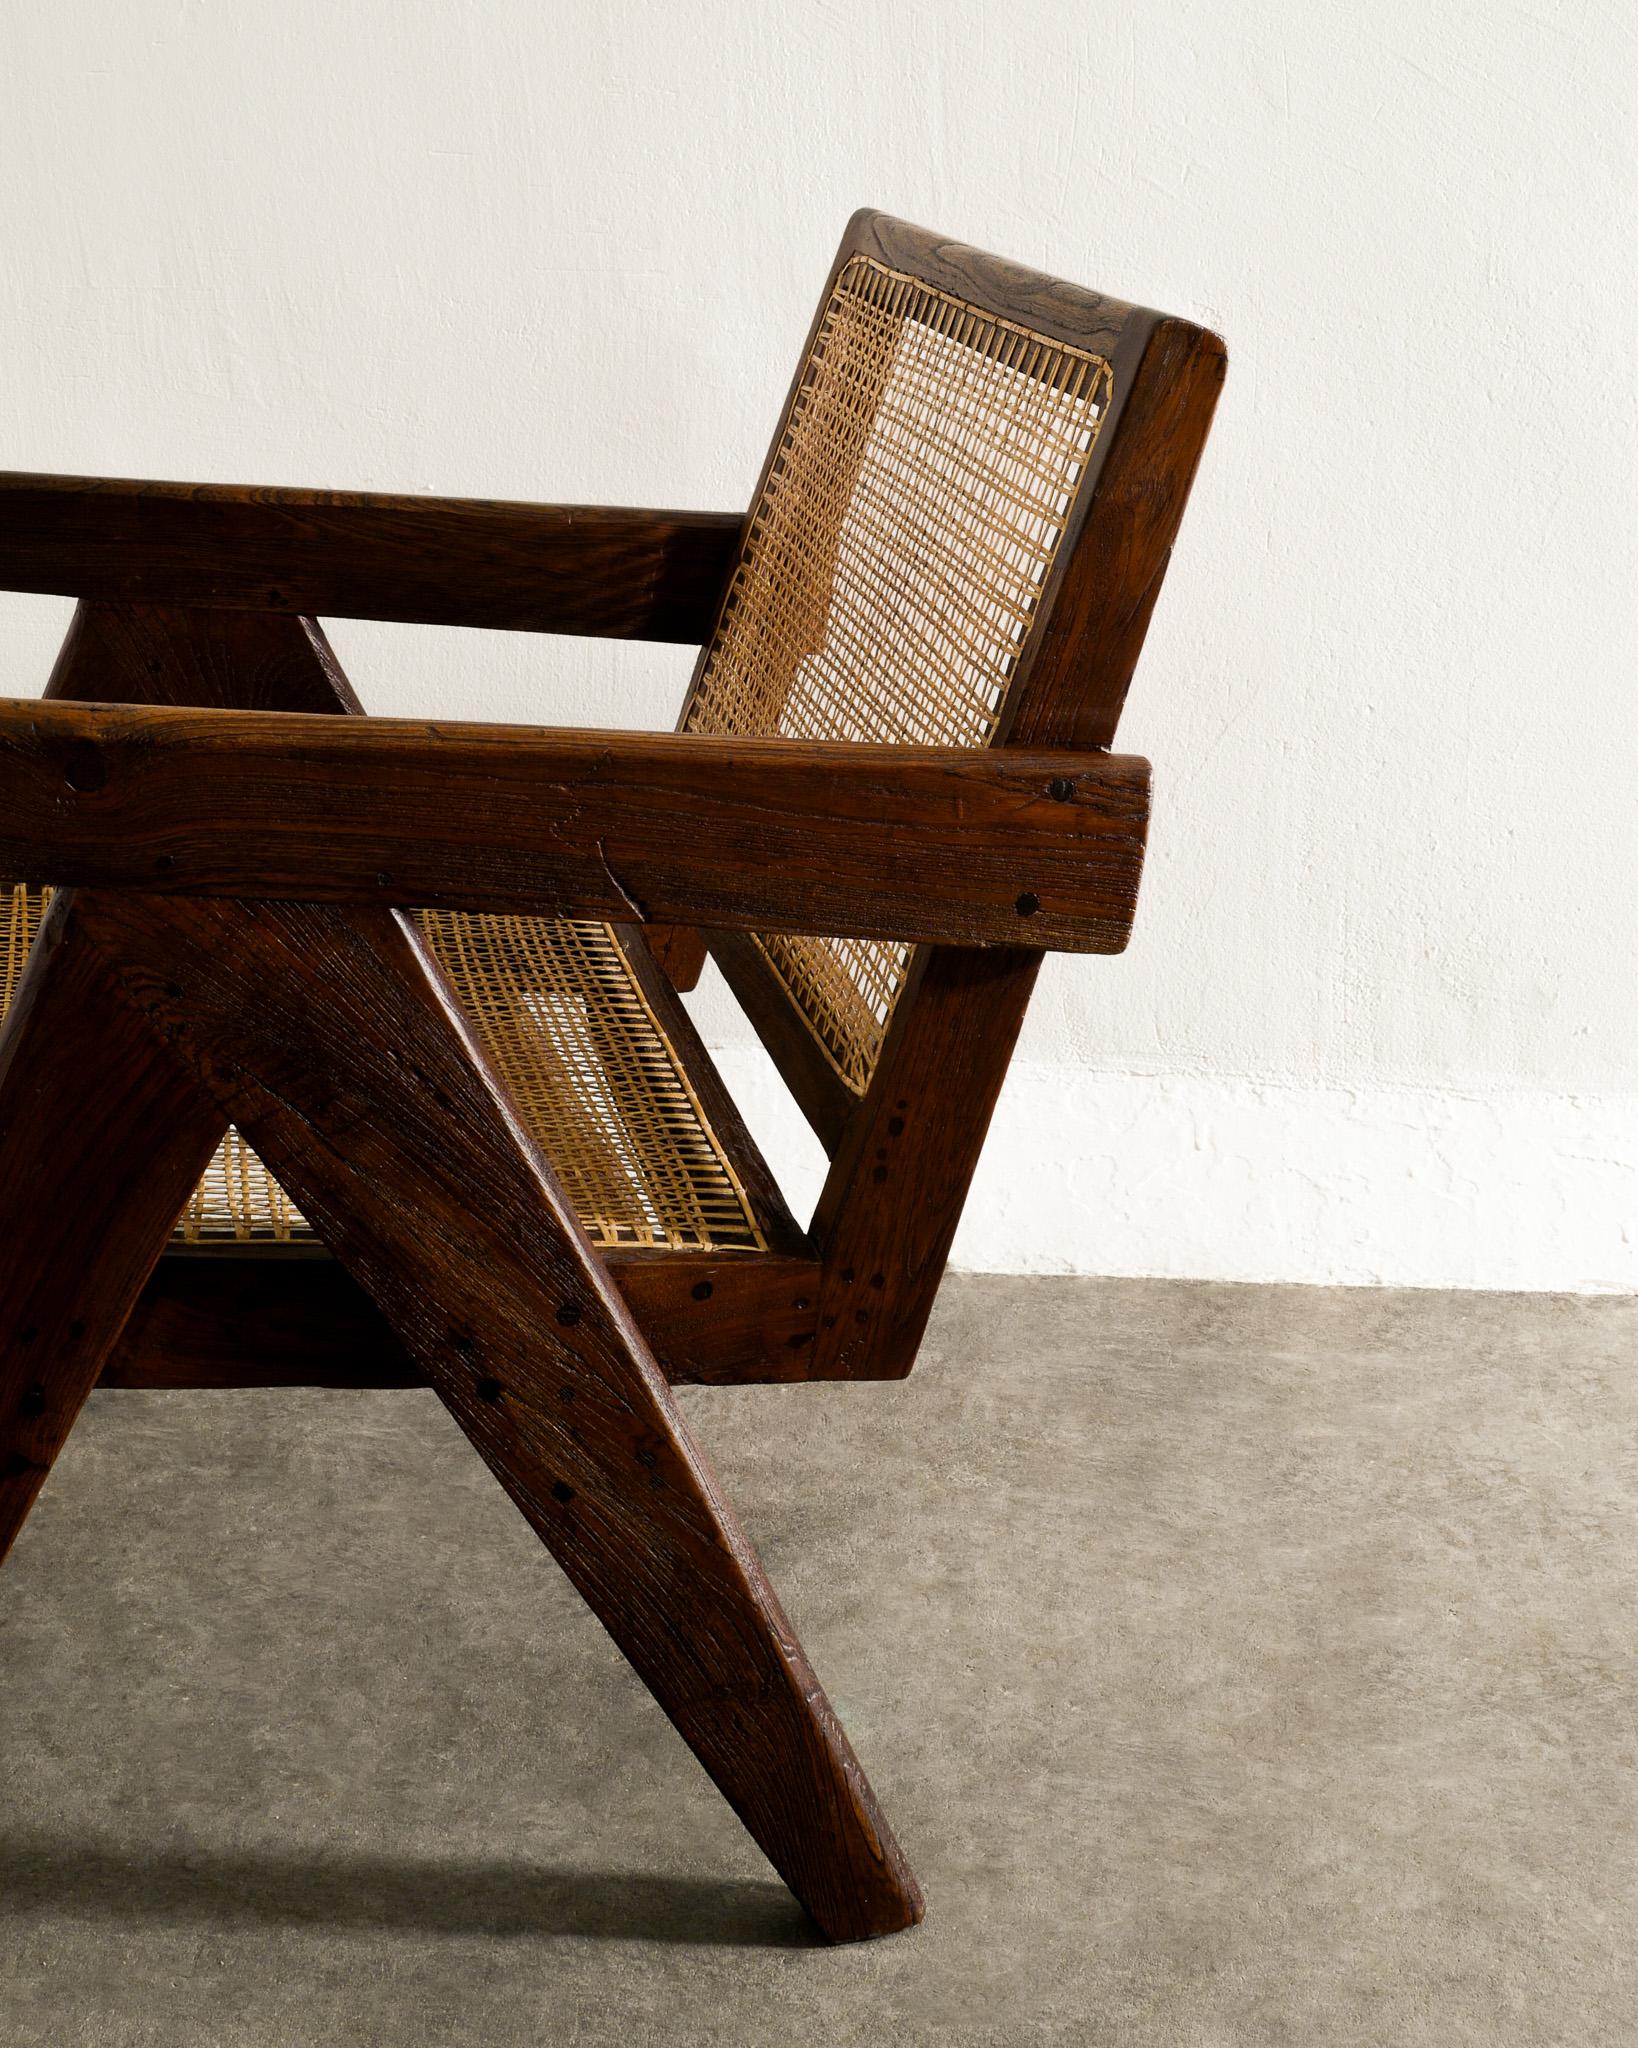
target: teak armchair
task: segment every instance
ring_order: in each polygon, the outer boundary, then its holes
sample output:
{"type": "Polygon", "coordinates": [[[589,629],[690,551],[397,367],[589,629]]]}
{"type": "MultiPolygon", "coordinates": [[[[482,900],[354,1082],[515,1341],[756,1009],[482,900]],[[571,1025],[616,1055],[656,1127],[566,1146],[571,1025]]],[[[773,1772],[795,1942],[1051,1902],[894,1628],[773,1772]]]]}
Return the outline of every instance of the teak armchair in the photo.
{"type": "Polygon", "coordinates": [[[0,477],[0,586],[80,600],[44,699],[0,704],[0,1147],[0,1555],[10,1546],[91,1388],[432,1384],[823,1932],[838,1940],[888,1933],[920,1918],[921,1897],[867,1782],[667,1383],[894,1378],[910,1369],[1044,948],[1118,952],[1132,921],[1148,811],[1148,764],[1108,752],[1219,390],[1225,353],[1214,336],[864,212],[848,224],[748,518],[13,475],[0,477]],[[577,732],[364,718],[316,619],[323,614],[698,643],[703,649],[676,735],[577,732]],[[709,948],[831,1157],[812,1227],[795,1222],[679,1003],[709,948]]]}

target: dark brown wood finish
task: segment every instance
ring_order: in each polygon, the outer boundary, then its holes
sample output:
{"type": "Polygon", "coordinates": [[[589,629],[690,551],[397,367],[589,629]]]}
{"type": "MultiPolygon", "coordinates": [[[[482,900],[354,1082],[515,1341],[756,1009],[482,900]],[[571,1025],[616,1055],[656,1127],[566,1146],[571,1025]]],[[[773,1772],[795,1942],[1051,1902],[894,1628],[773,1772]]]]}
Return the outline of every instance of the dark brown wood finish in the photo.
{"type": "MultiPolygon", "coordinates": [[[[58,1275],[56,1296],[20,1283],[7,1298],[32,1315],[51,1350],[52,1376],[0,1394],[8,1414],[0,1498],[7,1541],[23,1516],[228,1116],[235,1113],[323,1233],[378,1297],[399,1348],[336,1298],[329,1268],[305,1260],[292,1269],[329,1294],[341,1329],[369,1346],[345,1369],[347,1383],[402,1384],[404,1353],[437,1387],[818,1922],[835,1939],[888,1931],[920,1916],[919,1895],[773,1595],[671,1405],[663,1379],[411,928],[396,912],[229,904],[167,909],[149,899],[63,892],[30,968],[6,1042],[51,1114],[24,1114],[14,1087],[1,1099],[8,1174],[3,1184],[32,1195],[62,1168],[43,1153],[86,1040],[82,1010],[126,1034],[103,1063],[123,1093],[113,1106],[143,1157],[112,1155],[93,1117],[87,1153],[105,1168],[103,1205],[81,1205],[91,1235],[65,1237],[50,1203],[32,1202],[53,1247],[73,1255],[71,1299],[83,1312],[65,1332],[61,1272],[24,1228],[12,1228],[13,1255],[58,1275]],[[92,978],[53,973],[66,934],[91,919],[104,950],[76,949],[92,978]],[[246,1077],[244,1049],[261,1033],[262,1085],[246,1077]],[[214,997],[213,1031],[200,1018],[198,991],[214,997]]],[[[259,1302],[244,1299],[263,1262],[174,1261],[174,1271],[217,1275],[218,1299],[179,1313],[177,1287],[166,1280],[149,1297],[165,1335],[189,1344],[180,1372],[194,1384],[224,1329],[288,1339],[263,1283],[259,1302]]],[[[759,1279],[811,1323],[813,1263],[793,1257],[758,1260],[759,1279]]],[[[82,616],[74,632],[79,659],[59,665],[54,687],[65,693],[113,621],[82,616]]],[[[635,933],[624,939],[648,999],[676,1008],[674,997],[635,933]]],[[[705,1312],[717,1287],[698,1267],[689,1298],[705,1312]]],[[[762,1188],[767,1214],[786,1243],[797,1228],[762,1188]]],[[[19,1356],[35,1341],[32,1323],[1,1356],[19,1356]]],[[[125,1383],[161,1383],[139,1369],[109,1376],[125,1383]]],[[[233,1378],[271,1362],[242,1354],[233,1378]]],[[[309,1359],[303,1379],[339,1377],[309,1359]]],[[[670,1296],[640,1275],[633,1292],[670,1296]]]]}
{"type": "MultiPolygon", "coordinates": [[[[119,1387],[208,1388],[296,1385],[369,1388],[425,1384],[425,1378],[367,1296],[321,1246],[293,1254],[290,1247],[227,1246],[170,1250],[159,1262],[103,1368],[100,1384],[119,1387]]],[[[774,1252],[685,1253],[609,1250],[602,1261],[671,1384],[796,1384],[811,1379],[822,1272],[818,1259],[774,1252]]]]}
{"type": "Polygon", "coordinates": [[[862,208],[849,221],[832,272],[833,279],[856,254],[873,257],[892,269],[967,301],[989,315],[1014,322],[1064,344],[1112,357],[1128,340],[1134,322],[1155,318],[1143,308],[1038,271],[871,208],[862,208]]]}
{"type": "Polygon", "coordinates": [[[569,506],[0,472],[0,587],[96,599],[696,643],[709,631],[739,536],[742,515],[569,506]]]}
{"type": "MultiPolygon", "coordinates": [[[[407,1386],[425,1381],[369,1299],[318,1241],[295,1245],[168,1246],[102,1369],[101,1385],[176,1388],[272,1385],[407,1386]]],[[[680,1001],[646,959],[643,935],[624,927],[620,934],[644,992],[749,1195],[771,1245],[769,1256],[608,1253],[606,1263],[671,1381],[733,1384],[802,1378],[816,1326],[819,1267],[680,1001]]],[[[311,619],[163,607],[80,604],[45,694],[70,702],[95,687],[116,701],[318,712],[362,709],[321,628],[311,619]]]]}
{"type": "MultiPolygon", "coordinates": [[[[1113,364],[1112,402],[1005,706],[1000,746],[1110,745],[1208,432],[1227,361],[1221,341],[1202,329],[1091,294],[871,213],[850,224],[855,247],[1066,343],[1101,350],[1113,364]]],[[[936,946],[920,950],[895,1012],[871,1088],[838,1143],[813,1226],[827,1274],[813,1372],[847,1377],[899,1377],[912,1366],[1038,971],[1040,949],[1019,947],[981,956],[936,946]]]]}
{"type": "Polygon", "coordinates": [[[0,1560],[8,1553],[188,1196],[219,1140],[223,1121],[184,1071],[158,1053],[141,1018],[126,1005],[79,929],[72,900],[65,896],[48,914],[0,1036],[0,1560]]]}
{"type": "Polygon", "coordinates": [[[988,755],[359,722],[175,716],[117,706],[188,705],[266,712],[359,710],[311,612],[683,641],[709,639],[734,570],[744,521],[737,517],[0,475],[0,586],[76,593],[82,601],[45,703],[0,710],[0,872],[63,884],[0,1045],[0,1549],[18,1526],[88,1386],[434,1385],[817,1920],[838,1939],[889,1931],[919,1916],[920,1898],[829,1708],[665,1383],[897,1377],[913,1360],[1045,945],[1115,950],[1129,929],[1148,800],[1145,766],[1107,756],[1224,374],[1222,344],[1199,328],[1063,284],[870,211],[851,221],[830,279],[858,253],[1112,363],[1113,397],[988,755]],[[513,1112],[400,904],[607,917],[771,1237],[767,1253],[597,1252],[513,1112]],[[674,993],[698,978],[703,934],[833,1159],[811,1233],[792,1218],[674,993]],[[752,941],[759,928],[921,940],[864,1099],[837,1078],[752,941]],[[155,1260],[177,1209],[231,1113],[340,1257],[204,1254],[155,1260]]]}
{"type": "Polygon", "coordinates": [[[389,910],[105,896],[81,917],[134,1006],[247,1136],[361,1285],[822,1930],[839,1941],[892,1931],[921,1916],[918,1891],[794,1634],[630,1315],[483,1057],[460,1009],[408,919],[389,910]]]}
{"type": "MultiPolygon", "coordinates": [[[[106,978],[80,931],[75,893],[62,892],[52,906],[0,1035],[0,1556],[9,1547],[227,1123],[218,1109],[162,1050],[106,978]]],[[[246,699],[318,712],[357,709],[321,632],[311,620],[198,615],[163,607],[79,605],[46,690],[57,704],[82,699],[91,681],[112,699],[226,705],[246,699]]]]}
{"type": "Polygon", "coordinates": [[[687,992],[697,986],[707,957],[706,935],[695,927],[654,923],[644,929],[652,954],[676,990],[687,992]]]}
{"type": "Polygon", "coordinates": [[[823,1270],[817,1257],[736,1252],[707,1254],[634,1251],[608,1255],[609,1272],[672,1382],[731,1385],[797,1383],[810,1378],[823,1270]]]}
{"type": "Polygon", "coordinates": [[[868,1093],[837,1148],[813,1224],[826,1269],[813,1368],[815,1377],[896,1378],[908,1373],[916,1357],[1042,956],[1032,949],[963,950],[928,947],[913,963],[868,1093]],[[937,1089],[925,1085],[929,1072],[940,1076],[937,1089]]]}
{"type": "Polygon", "coordinates": [[[1102,461],[1065,541],[1026,668],[1009,700],[1003,737],[1010,746],[1112,747],[1122,708],[1167,568],[1226,373],[1226,351],[1218,336],[1182,321],[1147,314],[1135,319],[1115,354],[1116,404],[1102,447],[1102,461]]]}
{"type": "Polygon", "coordinates": [[[1141,872],[1148,808],[1148,765],[1133,757],[1040,750],[981,751],[549,729],[0,700],[0,872],[57,883],[251,899],[352,901],[491,912],[777,928],[984,944],[1030,939],[1071,950],[1120,951],[1129,935],[1141,872]]]}
{"type": "Polygon", "coordinates": [[[246,613],[200,611],[158,604],[79,603],[44,694],[49,700],[321,714],[361,714],[363,709],[317,620],[246,613]]]}

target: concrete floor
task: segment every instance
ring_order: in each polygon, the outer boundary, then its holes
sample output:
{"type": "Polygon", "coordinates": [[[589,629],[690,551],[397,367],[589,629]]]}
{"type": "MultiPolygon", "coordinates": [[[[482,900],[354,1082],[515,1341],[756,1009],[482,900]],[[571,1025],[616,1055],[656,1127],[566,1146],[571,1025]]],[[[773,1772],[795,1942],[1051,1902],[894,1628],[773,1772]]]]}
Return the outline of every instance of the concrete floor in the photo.
{"type": "Polygon", "coordinates": [[[144,2044],[699,2043],[1246,2044],[1626,2044],[1638,2039],[1638,1301],[952,1278],[915,1376],[898,1387],[694,1392],[686,1397],[929,1893],[928,1922],[912,1935],[827,1951],[429,1394],[104,1395],[94,1401],[0,1584],[0,2044],[144,2044]]]}

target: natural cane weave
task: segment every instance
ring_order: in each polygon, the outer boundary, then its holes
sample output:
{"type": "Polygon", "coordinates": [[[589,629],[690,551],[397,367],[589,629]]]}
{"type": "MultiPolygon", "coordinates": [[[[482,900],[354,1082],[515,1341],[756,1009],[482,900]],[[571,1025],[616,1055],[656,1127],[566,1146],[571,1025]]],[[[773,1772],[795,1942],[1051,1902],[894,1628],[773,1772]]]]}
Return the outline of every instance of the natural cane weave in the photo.
{"type": "MultiPolygon", "coordinates": [[[[784,421],[715,636],[700,667],[685,723],[689,731],[979,747],[991,741],[1113,388],[1109,362],[998,318],[861,256],[841,270],[784,421]]],[[[758,942],[835,1070],[855,1093],[869,1085],[911,949],[874,941],[764,935],[758,942]]]]}
{"type": "MultiPolygon", "coordinates": [[[[766,1249],[754,1210],[660,1022],[643,994],[611,929],[599,923],[423,912],[420,925],[473,1024],[480,1042],[594,1242],[606,1247],[766,1249]]],[[[312,1242],[312,1229],[239,1133],[230,1128],[176,1227],[176,1240],[191,1244],[237,1241],[312,1242]]],[[[12,1000],[49,891],[0,889],[0,1018],[12,1000]]]]}
{"type": "Polygon", "coordinates": [[[420,912],[420,924],[491,1060],[593,1239],[604,1245],[767,1249],[749,1201],[671,1044],[646,1000],[610,927],[597,922],[420,912]]]}

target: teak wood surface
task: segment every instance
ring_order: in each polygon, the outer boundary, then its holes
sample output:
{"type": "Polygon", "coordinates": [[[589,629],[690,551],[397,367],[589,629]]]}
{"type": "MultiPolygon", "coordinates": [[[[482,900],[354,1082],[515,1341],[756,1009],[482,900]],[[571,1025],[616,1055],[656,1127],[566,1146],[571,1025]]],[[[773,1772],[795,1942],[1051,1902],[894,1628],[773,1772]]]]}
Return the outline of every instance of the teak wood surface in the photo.
{"type": "MultiPolygon", "coordinates": [[[[120,1114],[133,1154],[116,1156],[91,1219],[112,1225],[113,1244],[54,1235],[53,1203],[27,1204],[36,1227],[11,1234],[0,1257],[0,1556],[15,1537],[188,1193],[230,1118],[248,1134],[460,1423],[821,1929],[838,1941],[891,1931],[921,1917],[921,1896],[798,1642],[615,1285],[493,1075],[443,978],[402,912],[370,906],[167,900],[123,892],[65,891],[55,902],[0,1050],[0,1189],[38,1189],[62,1171],[48,1155],[66,1100],[64,1062],[84,1057],[93,1028],[119,1031],[107,1069],[140,1113],[120,1114]],[[42,1339],[51,1346],[41,1379],[22,1388],[21,1373],[42,1339]]],[[[155,637],[142,617],[83,626],[79,661],[53,679],[57,695],[72,694],[94,642],[155,637]]],[[[99,1117],[79,1133],[87,1163],[101,1166],[99,1117]]],[[[308,686],[322,696],[329,676],[314,643],[308,686]]],[[[309,633],[303,622],[270,621],[270,640],[309,633]]],[[[166,621],[172,638],[188,638],[187,614],[166,621]]]]}
{"type": "Polygon", "coordinates": [[[40,475],[0,471],[0,587],[97,599],[565,634],[696,643],[707,635],[740,539],[741,516],[40,475]]]}
{"type": "Polygon", "coordinates": [[[912,1364],[1044,949],[1119,950],[1130,930],[1148,811],[1147,765],[1108,753],[1213,412],[1225,359],[1216,336],[865,212],[849,223],[828,287],[857,254],[1111,364],[1111,399],[987,752],[561,732],[364,719],[315,614],[711,642],[747,530],[744,516],[0,475],[0,585],[81,600],[44,701],[0,707],[0,874],[59,887],[0,1037],[0,1555],[15,1537],[92,1386],[432,1385],[822,1929],[835,1940],[893,1932],[921,1915],[916,1883],[668,1384],[898,1377],[912,1364]],[[590,1243],[405,911],[408,906],[591,916],[613,922],[647,1001],[764,1226],[766,1253],[599,1250],[590,1243]],[[678,1000],[709,948],[828,1150],[831,1170],[809,1229],[795,1222],[678,1000]],[[868,936],[915,944],[879,1059],[861,1094],[830,1067],[753,937],[767,929],[868,936]],[[169,1244],[173,1223],[230,1119],[245,1131],[318,1232],[300,1256],[169,1244]]]}
{"type": "Polygon", "coordinates": [[[670,922],[692,915],[719,927],[999,944],[1023,931],[1062,950],[1117,952],[1126,944],[1135,910],[1148,814],[1148,763],[1090,751],[893,747],[337,718],[0,701],[0,769],[9,798],[0,819],[0,873],[166,894],[364,902],[482,912],[670,922]]]}
{"type": "Polygon", "coordinates": [[[355,1277],[811,1915],[835,1939],[885,1931],[920,1917],[920,1895],[792,1629],[619,1293],[482,1057],[459,1008],[403,913],[332,906],[102,898],[75,913],[153,1032],[236,1122],[355,1277]]]}

